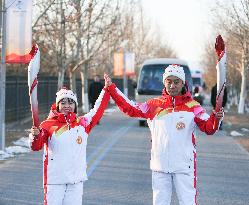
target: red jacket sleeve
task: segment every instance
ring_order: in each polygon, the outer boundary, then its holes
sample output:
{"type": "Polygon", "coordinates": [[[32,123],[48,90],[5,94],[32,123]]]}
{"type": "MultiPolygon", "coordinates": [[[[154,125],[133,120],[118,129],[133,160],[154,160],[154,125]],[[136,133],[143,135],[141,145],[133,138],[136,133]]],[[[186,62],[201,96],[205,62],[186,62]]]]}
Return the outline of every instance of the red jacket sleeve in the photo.
{"type": "Polygon", "coordinates": [[[40,133],[38,135],[34,136],[31,133],[29,137],[30,141],[30,146],[33,151],[38,151],[42,149],[44,145],[47,141],[49,136],[49,132],[46,130],[42,128],[41,127],[40,133]]]}
{"type": "Polygon", "coordinates": [[[88,113],[82,117],[81,118],[80,120],[83,122],[85,121],[86,122],[82,125],[84,126],[87,133],[89,133],[91,130],[97,123],[101,118],[103,115],[104,111],[108,105],[108,104],[110,97],[110,93],[106,91],[106,90],[104,87],[94,105],[93,109],[90,110],[89,113],[88,113]]]}
{"type": "Polygon", "coordinates": [[[194,118],[195,122],[201,131],[207,133],[205,134],[211,135],[215,133],[219,126],[219,118],[218,120],[213,112],[207,120],[203,119],[201,119],[201,118],[197,116],[194,118]]]}
{"type": "Polygon", "coordinates": [[[117,105],[122,112],[130,116],[131,117],[138,117],[145,118],[147,119],[152,117],[149,104],[145,103],[140,103],[134,102],[130,100],[118,89],[114,83],[112,83],[108,88],[109,91],[113,100],[114,100],[117,105]]]}

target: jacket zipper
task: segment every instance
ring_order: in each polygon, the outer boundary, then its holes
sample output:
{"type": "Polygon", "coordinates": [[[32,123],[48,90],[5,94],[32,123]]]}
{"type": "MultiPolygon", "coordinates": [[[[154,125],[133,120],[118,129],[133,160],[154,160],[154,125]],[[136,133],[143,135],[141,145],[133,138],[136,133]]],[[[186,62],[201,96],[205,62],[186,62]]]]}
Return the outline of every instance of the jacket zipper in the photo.
{"type": "MultiPolygon", "coordinates": [[[[70,124],[70,120],[71,119],[67,120],[67,116],[65,114],[64,116],[65,120],[68,127],[68,131],[69,130],[71,129],[70,124]]],[[[70,115],[71,117],[71,114],[70,115]]]]}
{"type": "MultiPolygon", "coordinates": [[[[169,170],[167,171],[171,172],[171,171],[170,167],[171,169],[170,164],[170,146],[168,143],[168,150],[167,148],[168,152],[168,168],[169,170]]],[[[172,105],[173,109],[172,112],[174,112],[175,106],[175,99],[176,98],[172,97],[172,105]]],[[[173,120],[172,117],[171,115],[171,120],[173,120]]],[[[172,136],[172,132],[170,135],[172,136]]],[[[170,144],[170,139],[169,142],[170,144]]],[[[172,122],[173,124],[173,121],[172,122]]]]}
{"type": "Polygon", "coordinates": [[[176,98],[172,97],[172,103],[173,111],[174,113],[175,105],[175,99],[176,98]]]}

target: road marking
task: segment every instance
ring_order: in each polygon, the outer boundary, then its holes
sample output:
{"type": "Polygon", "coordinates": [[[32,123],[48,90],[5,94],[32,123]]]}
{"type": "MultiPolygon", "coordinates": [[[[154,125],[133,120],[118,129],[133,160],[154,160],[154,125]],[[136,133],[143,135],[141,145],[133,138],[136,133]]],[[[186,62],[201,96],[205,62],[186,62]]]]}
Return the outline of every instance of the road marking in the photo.
{"type": "Polygon", "coordinates": [[[119,140],[127,131],[127,130],[131,128],[134,123],[130,123],[125,127],[123,127],[114,132],[111,136],[111,141],[109,140],[106,141],[99,146],[98,147],[89,157],[87,157],[88,166],[87,171],[87,176],[89,177],[104,158],[111,149],[119,140]]]}

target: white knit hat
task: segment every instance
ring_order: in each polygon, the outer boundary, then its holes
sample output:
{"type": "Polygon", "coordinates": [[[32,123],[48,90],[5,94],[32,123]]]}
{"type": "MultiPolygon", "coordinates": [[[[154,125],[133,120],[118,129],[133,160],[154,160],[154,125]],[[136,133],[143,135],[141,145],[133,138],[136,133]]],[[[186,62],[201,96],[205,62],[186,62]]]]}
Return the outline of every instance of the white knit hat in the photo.
{"type": "Polygon", "coordinates": [[[73,101],[77,104],[75,105],[78,106],[77,98],[76,96],[72,91],[65,88],[63,88],[59,90],[56,94],[56,105],[58,105],[58,104],[61,100],[65,98],[69,98],[73,100],[75,100],[73,101]]]}
{"type": "Polygon", "coordinates": [[[163,84],[165,80],[168,76],[175,76],[182,80],[185,85],[185,75],[183,67],[180,66],[175,64],[171,64],[173,65],[170,65],[166,68],[164,73],[163,76],[163,84]]]}

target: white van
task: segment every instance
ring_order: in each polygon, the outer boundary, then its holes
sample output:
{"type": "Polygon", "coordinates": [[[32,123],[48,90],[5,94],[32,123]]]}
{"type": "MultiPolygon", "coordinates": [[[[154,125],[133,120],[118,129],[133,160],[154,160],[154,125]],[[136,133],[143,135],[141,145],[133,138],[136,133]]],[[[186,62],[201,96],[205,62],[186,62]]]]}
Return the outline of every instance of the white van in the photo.
{"type": "MultiPolygon", "coordinates": [[[[164,88],[163,81],[163,74],[165,69],[168,65],[173,64],[181,65],[183,68],[186,76],[186,80],[188,84],[190,92],[191,90],[192,92],[192,80],[190,70],[188,65],[187,62],[179,59],[169,58],[156,58],[158,59],[153,59],[145,60],[140,69],[137,86],[137,89],[135,99],[138,102],[145,102],[149,99],[153,98],[162,94],[163,86],[164,88]]],[[[141,126],[145,126],[145,122],[144,118],[139,120],[139,125],[141,126]]]]}
{"type": "Polygon", "coordinates": [[[193,88],[198,87],[199,87],[200,91],[201,91],[204,85],[203,76],[202,71],[198,70],[191,70],[191,74],[193,83],[193,88]]]}

